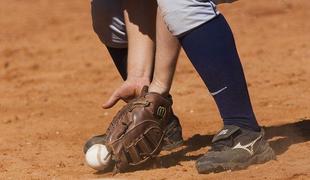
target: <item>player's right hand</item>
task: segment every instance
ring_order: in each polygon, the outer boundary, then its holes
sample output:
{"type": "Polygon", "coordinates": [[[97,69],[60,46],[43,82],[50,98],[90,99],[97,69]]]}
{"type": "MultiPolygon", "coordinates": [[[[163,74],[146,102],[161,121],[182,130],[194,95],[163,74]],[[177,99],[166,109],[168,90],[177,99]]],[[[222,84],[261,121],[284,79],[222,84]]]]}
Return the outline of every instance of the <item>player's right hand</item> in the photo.
{"type": "Polygon", "coordinates": [[[149,79],[147,78],[128,78],[120,87],[116,89],[110,97],[102,106],[104,109],[108,109],[114,106],[119,100],[124,100],[122,101],[128,102],[139,95],[141,91],[141,90],[144,86],[148,86],[150,83],[149,79]]]}

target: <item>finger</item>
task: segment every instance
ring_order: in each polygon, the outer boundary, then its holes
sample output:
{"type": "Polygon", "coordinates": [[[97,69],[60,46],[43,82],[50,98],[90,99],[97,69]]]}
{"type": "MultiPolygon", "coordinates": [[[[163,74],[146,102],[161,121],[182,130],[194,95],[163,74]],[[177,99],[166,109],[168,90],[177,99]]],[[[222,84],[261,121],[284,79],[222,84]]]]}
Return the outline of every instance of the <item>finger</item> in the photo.
{"type": "Polygon", "coordinates": [[[113,93],[112,96],[107,100],[109,101],[107,101],[101,106],[105,109],[107,109],[111,108],[121,99],[119,95],[118,96],[118,92],[113,93]]]}
{"type": "Polygon", "coordinates": [[[121,100],[122,100],[127,103],[128,103],[137,97],[135,95],[131,95],[131,96],[121,98],[121,100]]]}

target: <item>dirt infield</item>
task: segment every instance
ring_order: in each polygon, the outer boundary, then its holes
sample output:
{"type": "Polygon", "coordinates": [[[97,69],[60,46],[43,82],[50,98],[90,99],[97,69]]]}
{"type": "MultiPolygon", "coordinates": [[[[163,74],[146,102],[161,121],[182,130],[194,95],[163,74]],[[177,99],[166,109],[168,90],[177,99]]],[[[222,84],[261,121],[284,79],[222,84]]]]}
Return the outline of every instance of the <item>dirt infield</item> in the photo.
{"type": "Polygon", "coordinates": [[[181,120],[186,141],[185,145],[171,153],[164,151],[161,157],[162,168],[127,173],[114,176],[109,173],[98,173],[86,166],[82,150],[84,142],[91,136],[103,132],[113,116],[122,104],[111,110],[101,110],[101,104],[121,81],[106,51],[93,32],[91,26],[89,1],[63,0],[0,0],[0,179],[99,179],[104,178],[139,179],[310,179],[310,22],[310,0],[261,0],[257,1],[243,0],[233,4],[226,4],[219,7],[227,18],[233,29],[247,78],[253,105],[260,124],[266,127],[267,137],[277,154],[277,159],[265,164],[252,166],[246,170],[205,175],[198,175],[194,166],[195,160],[210,148],[210,139],[221,126],[221,121],[213,100],[184,54],[181,53],[172,92],[174,99],[174,108],[181,120]]]}

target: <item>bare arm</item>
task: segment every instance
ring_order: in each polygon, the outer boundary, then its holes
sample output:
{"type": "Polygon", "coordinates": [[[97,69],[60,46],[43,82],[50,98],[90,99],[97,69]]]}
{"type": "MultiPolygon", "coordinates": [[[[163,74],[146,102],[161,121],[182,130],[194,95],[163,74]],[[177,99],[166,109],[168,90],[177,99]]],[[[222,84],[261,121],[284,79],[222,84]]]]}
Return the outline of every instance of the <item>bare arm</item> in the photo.
{"type": "Polygon", "coordinates": [[[129,101],[140,93],[140,91],[144,85],[149,85],[152,77],[153,71],[154,60],[155,52],[155,39],[156,13],[157,5],[155,1],[137,0],[125,0],[124,3],[124,14],[126,27],[127,31],[128,41],[128,64],[127,66],[128,76],[125,82],[117,89],[114,92],[107,102],[103,106],[103,108],[111,108],[121,99],[125,101],[129,101]]]}
{"type": "Polygon", "coordinates": [[[124,5],[126,9],[124,13],[126,26],[128,37],[128,79],[135,78],[144,78],[150,80],[153,73],[153,66],[155,51],[155,32],[156,8],[157,6],[155,1],[135,0],[126,0],[124,5]]]}
{"type": "Polygon", "coordinates": [[[180,46],[177,38],[172,35],[168,30],[166,25],[163,20],[160,10],[159,9],[157,14],[156,31],[156,50],[155,65],[153,79],[150,86],[150,92],[156,92],[162,94],[168,94],[170,90],[176,66],[178,55],[180,50],[180,46]]]}

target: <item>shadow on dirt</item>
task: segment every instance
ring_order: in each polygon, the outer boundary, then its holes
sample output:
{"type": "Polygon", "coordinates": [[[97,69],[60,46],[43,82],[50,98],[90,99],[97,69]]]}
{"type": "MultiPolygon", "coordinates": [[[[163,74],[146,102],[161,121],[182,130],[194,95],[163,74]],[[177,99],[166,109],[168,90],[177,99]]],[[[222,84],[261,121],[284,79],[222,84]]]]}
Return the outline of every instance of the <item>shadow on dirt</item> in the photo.
{"type": "Polygon", "coordinates": [[[160,157],[160,163],[161,167],[167,168],[172,166],[179,165],[181,161],[190,161],[198,159],[202,154],[198,155],[185,155],[188,153],[196,151],[204,147],[212,145],[211,144],[211,140],[212,142],[213,135],[203,135],[197,134],[195,135],[184,142],[184,146],[186,146],[180,150],[160,157]]]}
{"type": "MultiPolygon", "coordinates": [[[[266,139],[268,139],[271,146],[274,150],[277,156],[278,155],[285,153],[291,145],[300,143],[305,142],[310,140],[310,119],[302,119],[298,122],[277,126],[268,127],[264,127],[266,134],[266,139]]],[[[167,168],[173,166],[179,165],[183,161],[190,161],[198,159],[202,154],[194,156],[186,156],[186,154],[194,151],[198,150],[203,147],[210,146],[212,139],[213,135],[195,135],[184,142],[186,147],[176,152],[173,152],[167,155],[160,157],[161,167],[167,168]]]]}
{"type": "Polygon", "coordinates": [[[266,133],[266,139],[268,139],[271,146],[274,150],[276,154],[276,155],[280,155],[287,151],[288,149],[291,145],[305,142],[310,141],[310,119],[302,119],[301,121],[290,124],[280,125],[282,126],[265,127],[266,133]]]}

